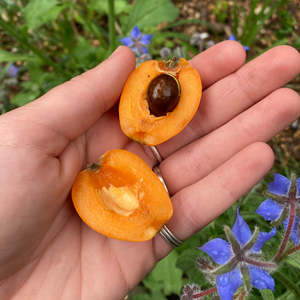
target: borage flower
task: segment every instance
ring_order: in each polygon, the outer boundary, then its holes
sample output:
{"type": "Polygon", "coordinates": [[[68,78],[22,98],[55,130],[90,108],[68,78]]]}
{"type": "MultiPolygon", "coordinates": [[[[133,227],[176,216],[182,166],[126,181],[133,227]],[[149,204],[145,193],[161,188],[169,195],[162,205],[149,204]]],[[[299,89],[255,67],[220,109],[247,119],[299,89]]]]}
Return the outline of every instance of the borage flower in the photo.
{"type": "Polygon", "coordinates": [[[287,243],[287,239],[291,238],[294,243],[298,246],[299,244],[299,238],[298,225],[300,221],[300,217],[297,215],[300,215],[300,178],[297,179],[295,174],[293,173],[290,180],[284,176],[279,174],[274,174],[274,181],[268,185],[268,191],[264,193],[268,198],[259,207],[256,212],[257,213],[263,216],[265,220],[270,221],[273,226],[277,226],[281,223],[283,223],[286,233],[285,238],[287,243]]]}
{"type": "Polygon", "coordinates": [[[223,265],[210,272],[211,274],[216,275],[216,280],[218,292],[222,300],[232,300],[234,294],[239,287],[244,283],[244,290],[248,293],[253,286],[259,289],[268,289],[275,290],[275,285],[274,280],[271,276],[265,269],[276,269],[276,263],[261,261],[254,257],[261,253],[261,249],[264,243],[276,234],[276,227],[268,233],[264,232],[260,233],[257,227],[252,235],[249,227],[240,214],[238,208],[237,213],[237,218],[232,230],[226,226],[224,230],[230,243],[222,239],[218,238],[210,241],[203,246],[199,248],[206,253],[218,264],[223,265]]]}
{"type": "Polygon", "coordinates": [[[10,77],[17,77],[18,75],[19,68],[17,67],[13,64],[9,67],[9,68],[7,72],[7,73],[9,76],[10,77]]]}
{"type": "Polygon", "coordinates": [[[205,39],[209,37],[209,34],[207,32],[199,33],[198,32],[196,33],[192,36],[190,40],[190,44],[193,46],[198,46],[199,50],[199,54],[200,53],[203,51],[203,44],[205,39]]]}
{"type": "Polygon", "coordinates": [[[171,55],[171,49],[167,47],[163,47],[160,51],[160,55],[162,58],[162,60],[167,60],[165,59],[171,55]]]}
{"type": "MultiPolygon", "coordinates": [[[[231,35],[228,40],[231,40],[236,41],[236,39],[234,35],[231,35]]],[[[247,46],[243,45],[244,49],[247,51],[249,51],[251,49],[247,46]]]]}
{"type": "Polygon", "coordinates": [[[153,35],[151,35],[141,34],[141,33],[137,25],[132,29],[132,30],[129,37],[125,37],[119,40],[124,44],[124,45],[128,47],[133,51],[140,55],[143,54],[148,53],[148,51],[147,46],[150,45],[151,40],[153,35]]]}

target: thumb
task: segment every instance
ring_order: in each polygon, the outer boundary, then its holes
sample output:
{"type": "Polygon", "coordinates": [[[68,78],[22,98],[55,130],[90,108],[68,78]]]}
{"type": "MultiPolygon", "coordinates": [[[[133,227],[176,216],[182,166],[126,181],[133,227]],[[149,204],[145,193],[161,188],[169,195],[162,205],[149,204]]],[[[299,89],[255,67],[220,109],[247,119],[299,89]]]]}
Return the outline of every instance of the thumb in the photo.
{"type": "Polygon", "coordinates": [[[66,139],[73,140],[84,132],[94,124],[101,116],[105,112],[111,108],[118,100],[127,78],[134,69],[135,65],[135,59],[131,50],[124,46],[120,46],[109,58],[96,67],[53,89],[39,99],[24,106],[1,116],[0,121],[9,121],[13,125],[13,121],[28,132],[37,132],[31,138],[31,142],[37,146],[41,143],[41,148],[50,147],[58,147],[61,149],[47,149],[47,153],[58,154],[62,150],[65,145],[66,139]],[[46,139],[58,142],[58,143],[45,143],[46,139]],[[61,140],[61,144],[57,141],[61,140]]]}

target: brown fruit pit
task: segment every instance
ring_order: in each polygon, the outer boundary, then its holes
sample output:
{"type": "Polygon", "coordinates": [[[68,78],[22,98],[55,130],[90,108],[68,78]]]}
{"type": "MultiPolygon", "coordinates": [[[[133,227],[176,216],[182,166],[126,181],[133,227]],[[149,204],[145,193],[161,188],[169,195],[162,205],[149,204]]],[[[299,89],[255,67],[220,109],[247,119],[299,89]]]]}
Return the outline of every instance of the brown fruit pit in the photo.
{"type": "Polygon", "coordinates": [[[150,114],[151,114],[157,117],[165,116],[168,112],[172,112],[176,107],[179,101],[180,97],[180,85],[177,79],[173,75],[165,73],[157,76],[150,83],[148,87],[146,100],[147,100],[149,107],[150,114]]]}

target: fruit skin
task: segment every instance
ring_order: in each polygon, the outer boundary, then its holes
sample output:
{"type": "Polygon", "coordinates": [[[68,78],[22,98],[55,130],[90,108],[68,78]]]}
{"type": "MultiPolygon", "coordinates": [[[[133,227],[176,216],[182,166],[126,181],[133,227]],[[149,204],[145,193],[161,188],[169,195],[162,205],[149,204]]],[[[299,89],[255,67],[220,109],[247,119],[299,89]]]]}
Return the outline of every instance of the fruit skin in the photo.
{"type": "Polygon", "coordinates": [[[199,106],[202,93],[202,86],[200,77],[197,71],[189,65],[185,59],[181,58],[176,68],[167,67],[165,62],[160,62],[152,60],[144,63],[131,73],[126,82],[120,99],[119,110],[120,124],[123,132],[132,139],[142,144],[153,146],[160,144],[178,134],[188,124],[195,114],[199,106]],[[164,73],[169,73],[176,77],[179,82],[181,89],[181,93],[179,102],[176,108],[165,116],[157,117],[150,115],[146,98],[148,86],[155,77],[164,73]]]}
{"type": "Polygon", "coordinates": [[[124,150],[115,149],[107,152],[103,155],[100,169],[97,171],[85,170],[79,173],[72,188],[72,199],[76,210],[81,218],[85,223],[96,231],[106,236],[116,239],[128,241],[142,242],[153,238],[162,227],[166,221],[171,218],[173,211],[172,205],[169,197],[163,185],[158,178],[143,160],[134,154],[124,150]],[[112,185],[119,188],[126,186],[134,186],[137,182],[141,189],[141,197],[138,208],[128,216],[119,215],[103,206],[97,195],[97,190],[101,189],[104,187],[108,188],[112,185]]]}

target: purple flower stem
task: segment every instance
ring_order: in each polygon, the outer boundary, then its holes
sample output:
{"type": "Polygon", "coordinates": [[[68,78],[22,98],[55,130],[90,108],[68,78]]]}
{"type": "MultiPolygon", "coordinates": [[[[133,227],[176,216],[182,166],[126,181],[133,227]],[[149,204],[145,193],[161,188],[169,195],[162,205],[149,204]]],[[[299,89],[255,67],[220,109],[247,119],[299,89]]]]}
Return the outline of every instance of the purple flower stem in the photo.
{"type": "Polygon", "coordinates": [[[205,291],[199,292],[201,293],[194,294],[192,298],[195,299],[200,298],[198,297],[203,297],[207,295],[209,295],[213,293],[217,292],[217,287],[216,287],[209,289],[205,291]]]}
{"type": "Polygon", "coordinates": [[[141,44],[137,41],[136,45],[141,54],[141,55],[145,53],[144,52],[141,44]]]}
{"type": "Polygon", "coordinates": [[[215,270],[214,269],[209,263],[202,259],[199,259],[198,261],[197,259],[196,266],[201,270],[207,269],[213,271],[211,270],[215,270]]]}
{"type": "Polygon", "coordinates": [[[295,203],[294,201],[290,201],[290,211],[289,220],[288,224],[287,229],[284,236],[283,241],[277,254],[273,260],[274,261],[276,262],[279,261],[286,247],[290,237],[290,235],[292,231],[295,215],[295,203]]]}
{"type": "Polygon", "coordinates": [[[200,39],[199,49],[199,53],[201,53],[203,50],[203,39],[200,39]]]}
{"type": "Polygon", "coordinates": [[[244,256],[243,259],[243,261],[249,264],[262,268],[276,268],[277,266],[277,264],[272,262],[257,261],[250,258],[246,256],[244,256]]]}
{"type": "Polygon", "coordinates": [[[288,251],[287,255],[289,255],[299,250],[300,250],[300,245],[298,246],[297,246],[293,248],[288,251]]]}

